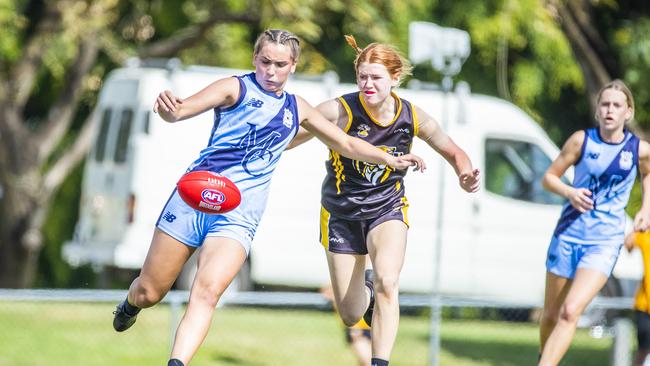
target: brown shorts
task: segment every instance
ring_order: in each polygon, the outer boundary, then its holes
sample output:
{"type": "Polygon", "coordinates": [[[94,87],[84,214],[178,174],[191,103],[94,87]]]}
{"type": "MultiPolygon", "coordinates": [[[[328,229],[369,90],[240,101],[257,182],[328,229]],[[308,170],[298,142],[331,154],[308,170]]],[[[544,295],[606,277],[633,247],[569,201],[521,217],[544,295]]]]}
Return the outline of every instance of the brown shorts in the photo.
{"type": "Polygon", "coordinates": [[[375,227],[385,222],[392,220],[403,221],[408,227],[408,222],[405,209],[399,208],[381,216],[374,218],[362,220],[352,220],[341,218],[329,213],[323,206],[321,209],[320,242],[328,250],[334,253],[363,255],[368,254],[367,243],[367,234],[375,227]]]}

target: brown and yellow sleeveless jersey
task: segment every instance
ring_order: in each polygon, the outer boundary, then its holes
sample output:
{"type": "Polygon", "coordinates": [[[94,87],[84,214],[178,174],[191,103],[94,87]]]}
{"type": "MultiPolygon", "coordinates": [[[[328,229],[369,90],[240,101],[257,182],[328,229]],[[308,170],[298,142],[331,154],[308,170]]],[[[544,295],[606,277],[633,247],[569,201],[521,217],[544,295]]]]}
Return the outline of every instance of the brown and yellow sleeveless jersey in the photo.
{"type": "MultiPolygon", "coordinates": [[[[381,216],[393,210],[400,209],[409,206],[404,194],[403,178],[407,170],[395,170],[388,166],[372,164],[347,158],[330,149],[329,158],[326,164],[327,174],[322,186],[322,204],[325,209],[336,216],[353,220],[361,220],[381,216]]],[[[396,102],[396,113],[394,119],[384,127],[369,114],[360,92],[342,95],[339,100],[347,112],[348,120],[344,130],[348,135],[357,137],[395,156],[399,156],[409,153],[413,140],[418,131],[418,122],[415,110],[409,102],[392,94],[396,102]]]]}

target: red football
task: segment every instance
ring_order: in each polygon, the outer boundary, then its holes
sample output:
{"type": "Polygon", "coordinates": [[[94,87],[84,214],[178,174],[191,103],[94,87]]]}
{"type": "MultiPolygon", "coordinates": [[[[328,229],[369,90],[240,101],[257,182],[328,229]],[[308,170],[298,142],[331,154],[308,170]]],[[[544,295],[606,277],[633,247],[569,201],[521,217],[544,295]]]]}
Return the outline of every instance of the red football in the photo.
{"type": "Polygon", "coordinates": [[[241,198],[240,192],[236,185],[226,177],[210,171],[193,171],[183,175],[177,184],[178,193],[187,204],[196,210],[210,214],[216,214],[225,213],[234,209],[240,204],[241,198]]]}

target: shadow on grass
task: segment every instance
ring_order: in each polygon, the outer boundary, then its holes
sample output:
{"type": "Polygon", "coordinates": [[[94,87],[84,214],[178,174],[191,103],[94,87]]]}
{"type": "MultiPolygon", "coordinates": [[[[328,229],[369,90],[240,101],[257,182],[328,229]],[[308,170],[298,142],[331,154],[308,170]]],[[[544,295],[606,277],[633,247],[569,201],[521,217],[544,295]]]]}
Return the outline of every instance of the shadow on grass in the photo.
{"type": "MultiPolygon", "coordinates": [[[[514,344],[497,341],[455,340],[443,340],[441,344],[442,349],[455,355],[460,358],[470,359],[476,361],[486,362],[492,365],[505,366],[517,366],[536,365],[537,361],[538,349],[536,345],[514,344]]],[[[610,356],[608,351],[573,345],[568,352],[559,366],[581,366],[585,365],[594,366],[604,366],[609,365],[610,356]]]]}
{"type": "Polygon", "coordinates": [[[243,358],[238,357],[233,355],[223,354],[216,353],[212,358],[215,362],[215,364],[220,365],[226,365],[249,366],[253,366],[255,364],[243,358]]]}

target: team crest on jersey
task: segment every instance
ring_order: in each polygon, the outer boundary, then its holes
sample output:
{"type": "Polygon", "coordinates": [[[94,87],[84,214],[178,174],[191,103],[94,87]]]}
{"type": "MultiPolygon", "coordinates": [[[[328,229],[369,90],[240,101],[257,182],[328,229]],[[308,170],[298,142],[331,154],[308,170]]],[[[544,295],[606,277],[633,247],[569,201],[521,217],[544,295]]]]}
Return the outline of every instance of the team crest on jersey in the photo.
{"type": "Polygon", "coordinates": [[[630,151],[622,151],[620,155],[619,165],[621,169],[626,170],[630,170],[633,164],[633,153],[630,151]]]}
{"type": "Polygon", "coordinates": [[[369,126],[365,124],[362,124],[357,127],[357,131],[356,133],[358,137],[363,138],[367,137],[368,136],[368,132],[370,129],[370,127],[369,126]]]}
{"type": "Polygon", "coordinates": [[[291,128],[293,124],[293,113],[287,108],[284,109],[283,122],[284,126],[288,127],[286,128],[291,128]]]}
{"type": "MultiPolygon", "coordinates": [[[[354,162],[354,167],[357,172],[363,176],[366,180],[374,185],[378,183],[382,183],[389,177],[391,172],[394,171],[392,168],[385,165],[372,164],[356,160],[354,162]]],[[[377,147],[386,152],[394,156],[399,156],[403,154],[401,152],[397,152],[395,147],[377,146],[377,147]]]]}

